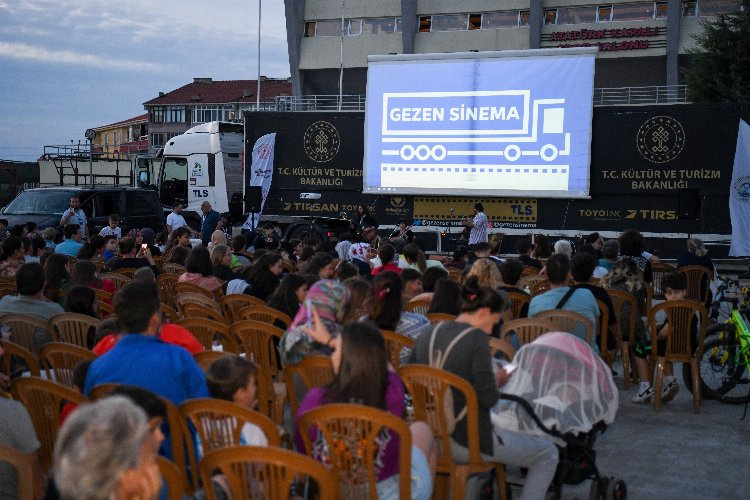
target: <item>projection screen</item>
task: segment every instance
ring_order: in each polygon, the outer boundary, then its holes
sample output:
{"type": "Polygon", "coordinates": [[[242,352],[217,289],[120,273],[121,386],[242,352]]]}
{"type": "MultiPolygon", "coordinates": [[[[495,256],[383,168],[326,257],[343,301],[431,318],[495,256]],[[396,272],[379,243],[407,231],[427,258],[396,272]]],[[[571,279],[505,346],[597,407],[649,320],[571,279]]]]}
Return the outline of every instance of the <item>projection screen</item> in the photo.
{"type": "Polygon", "coordinates": [[[550,49],[496,52],[368,56],[368,63],[363,188],[365,193],[475,195],[479,196],[583,198],[589,196],[589,177],[595,48],[550,49]]]}

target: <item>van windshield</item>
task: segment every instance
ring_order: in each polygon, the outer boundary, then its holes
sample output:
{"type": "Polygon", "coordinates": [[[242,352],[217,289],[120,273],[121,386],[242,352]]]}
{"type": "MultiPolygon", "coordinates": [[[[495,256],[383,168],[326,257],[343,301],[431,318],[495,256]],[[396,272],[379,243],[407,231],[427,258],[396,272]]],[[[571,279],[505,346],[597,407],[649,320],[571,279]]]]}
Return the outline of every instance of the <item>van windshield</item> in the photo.
{"type": "Polygon", "coordinates": [[[75,193],[69,191],[43,190],[24,191],[16,197],[3,211],[4,214],[13,215],[44,214],[62,214],[69,206],[70,197],[75,193]]]}

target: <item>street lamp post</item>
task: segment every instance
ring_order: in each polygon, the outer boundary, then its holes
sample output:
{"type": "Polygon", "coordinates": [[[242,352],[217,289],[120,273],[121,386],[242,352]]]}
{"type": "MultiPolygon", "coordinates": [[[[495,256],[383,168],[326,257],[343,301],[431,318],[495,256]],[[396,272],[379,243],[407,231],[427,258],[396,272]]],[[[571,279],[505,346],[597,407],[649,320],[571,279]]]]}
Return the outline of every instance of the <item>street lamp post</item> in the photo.
{"type": "Polygon", "coordinates": [[[85,137],[89,142],[89,170],[90,184],[92,188],[94,187],[93,168],[93,140],[96,136],[96,132],[92,129],[87,129],[85,132],[85,137]]]}

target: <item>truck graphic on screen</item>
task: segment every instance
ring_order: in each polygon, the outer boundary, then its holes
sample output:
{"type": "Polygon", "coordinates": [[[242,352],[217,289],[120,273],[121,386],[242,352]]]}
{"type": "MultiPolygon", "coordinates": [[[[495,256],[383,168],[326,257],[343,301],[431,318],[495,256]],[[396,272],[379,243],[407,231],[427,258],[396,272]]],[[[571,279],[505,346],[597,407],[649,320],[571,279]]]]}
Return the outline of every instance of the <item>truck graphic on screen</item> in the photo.
{"type": "MultiPolygon", "coordinates": [[[[559,157],[570,155],[570,132],[565,130],[565,99],[532,99],[529,90],[504,90],[494,91],[383,93],[381,161],[390,165],[443,165],[502,166],[536,164],[552,165],[559,157]]],[[[567,157],[556,162],[567,166],[567,157]]]]}

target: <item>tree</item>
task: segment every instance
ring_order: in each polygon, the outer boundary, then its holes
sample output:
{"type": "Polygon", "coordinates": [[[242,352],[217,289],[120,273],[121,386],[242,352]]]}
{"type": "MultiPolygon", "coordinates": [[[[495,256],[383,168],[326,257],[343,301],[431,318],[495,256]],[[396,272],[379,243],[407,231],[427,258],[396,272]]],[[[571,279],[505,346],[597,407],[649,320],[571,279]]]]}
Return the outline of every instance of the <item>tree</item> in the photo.
{"type": "Polygon", "coordinates": [[[703,33],[693,36],[700,48],[690,50],[692,62],[686,73],[689,99],[695,102],[750,102],[750,0],[739,0],[740,10],[732,14],[720,14],[714,22],[706,20],[701,22],[703,33]]]}

